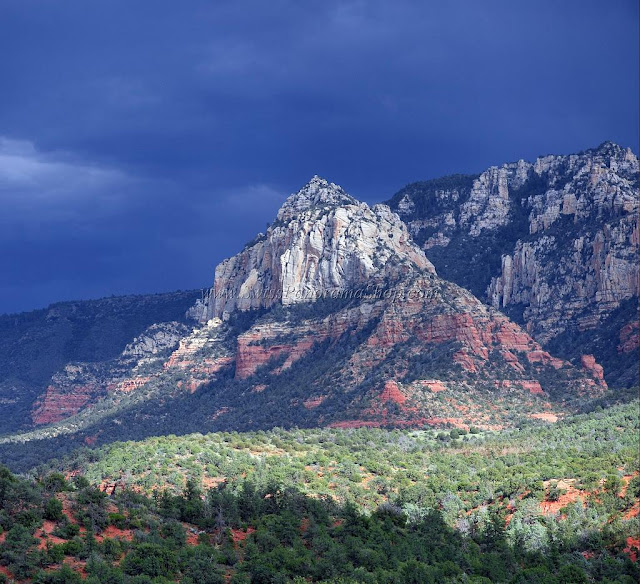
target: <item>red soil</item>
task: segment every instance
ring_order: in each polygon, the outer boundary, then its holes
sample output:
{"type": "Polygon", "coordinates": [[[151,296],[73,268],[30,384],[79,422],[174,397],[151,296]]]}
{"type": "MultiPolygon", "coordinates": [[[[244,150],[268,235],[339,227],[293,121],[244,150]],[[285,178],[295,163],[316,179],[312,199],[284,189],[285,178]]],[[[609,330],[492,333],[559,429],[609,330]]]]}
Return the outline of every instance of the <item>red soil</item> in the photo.
{"type": "Polygon", "coordinates": [[[530,415],[531,418],[533,418],[549,422],[554,423],[558,421],[558,417],[556,414],[548,413],[535,413],[530,415]]]}
{"type": "Polygon", "coordinates": [[[13,581],[13,574],[4,566],[0,566],[0,574],[4,574],[10,582],[13,581]]]}
{"type": "Polygon", "coordinates": [[[640,537],[628,537],[626,541],[627,545],[624,549],[624,552],[629,554],[630,558],[633,562],[637,562],[640,551],[640,537]]]}
{"type": "Polygon", "coordinates": [[[432,392],[436,393],[447,390],[447,387],[439,380],[421,380],[417,382],[423,389],[427,389],[432,392]]]}
{"type": "Polygon", "coordinates": [[[631,519],[640,515],[640,502],[637,502],[621,517],[626,520],[631,519]]]}
{"type": "MultiPolygon", "coordinates": [[[[573,485],[574,480],[561,480],[557,482],[557,487],[562,490],[566,490],[566,493],[562,494],[557,501],[550,501],[546,500],[540,503],[540,509],[542,513],[547,515],[557,513],[564,507],[568,505],[576,502],[579,497],[585,498],[589,493],[576,489],[573,485]]],[[[544,481],[545,490],[549,488],[551,481],[544,481]]]]}
{"type": "Polygon", "coordinates": [[[184,523],[182,524],[185,529],[187,538],[186,539],[187,545],[197,546],[199,542],[198,540],[199,534],[191,525],[184,523]]]}
{"type": "Polygon", "coordinates": [[[248,527],[246,532],[242,530],[238,529],[231,529],[234,546],[237,545],[244,541],[248,536],[256,531],[256,528],[248,527]]]}
{"type": "Polygon", "coordinates": [[[113,539],[118,538],[122,540],[131,541],[133,540],[133,531],[129,529],[122,530],[112,525],[110,525],[94,538],[100,542],[107,538],[113,539]]]}
{"type": "Polygon", "coordinates": [[[304,401],[303,404],[306,409],[313,409],[317,407],[322,404],[322,403],[326,398],[328,396],[318,396],[320,397],[310,398],[304,401]]]}
{"type": "MultiPolygon", "coordinates": [[[[632,474],[628,475],[624,475],[622,478],[623,485],[620,493],[620,497],[624,497],[626,494],[630,480],[639,474],[638,473],[637,471],[632,474]]],[[[619,471],[623,470],[622,468],[618,468],[619,471]]]]}
{"type": "Polygon", "coordinates": [[[231,409],[227,407],[222,407],[214,412],[212,416],[210,418],[211,420],[215,420],[226,413],[231,409]]]}
{"type": "Polygon", "coordinates": [[[51,521],[45,520],[43,524],[42,528],[37,529],[34,533],[34,537],[39,539],[38,549],[46,549],[47,542],[49,542],[53,545],[57,545],[62,544],[66,542],[64,539],[51,535],[56,526],[55,522],[51,521]]]}
{"type": "Polygon", "coordinates": [[[206,490],[213,488],[215,488],[219,485],[226,482],[226,479],[223,477],[202,477],[202,487],[206,490]]]}
{"type": "Polygon", "coordinates": [[[402,405],[407,401],[407,397],[401,392],[396,382],[392,380],[390,380],[385,383],[385,387],[380,395],[380,401],[383,403],[391,401],[397,404],[402,405]]]}
{"type": "Polygon", "coordinates": [[[97,441],[97,435],[93,435],[95,436],[88,436],[84,438],[84,442],[89,446],[90,446],[94,445],[97,441]]]}

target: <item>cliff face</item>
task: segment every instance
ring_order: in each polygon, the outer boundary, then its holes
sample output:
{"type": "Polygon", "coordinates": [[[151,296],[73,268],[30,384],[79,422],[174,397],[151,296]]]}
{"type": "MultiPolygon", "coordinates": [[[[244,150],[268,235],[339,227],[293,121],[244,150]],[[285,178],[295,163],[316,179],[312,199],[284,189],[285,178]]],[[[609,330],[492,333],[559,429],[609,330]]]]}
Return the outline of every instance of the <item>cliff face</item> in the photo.
{"type": "Polygon", "coordinates": [[[118,404],[128,408],[134,403],[164,399],[183,393],[192,393],[205,384],[213,382],[235,363],[234,351],[228,349],[228,329],[224,327],[219,319],[213,319],[201,327],[193,328],[179,322],[159,323],[150,327],[126,346],[122,353],[115,359],[96,363],[81,362],[68,364],[53,376],[45,392],[33,405],[32,420],[35,425],[51,424],[65,420],[81,412],[86,413],[95,405],[95,417],[99,418],[107,410],[118,409],[118,404]]]}
{"type": "MultiPolygon", "coordinates": [[[[573,155],[540,157],[533,164],[524,161],[491,168],[477,177],[456,177],[408,186],[390,201],[390,205],[402,217],[441,275],[466,287],[490,304],[518,320],[541,343],[545,344],[563,335],[567,338],[589,329],[598,329],[610,342],[621,333],[610,322],[612,315],[626,300],[638,297],[638,205],[638,159],[631,151],[606,142],[596,149],[573,155]]],[[[564,353],[568,357],[578,357],[576,351],[564,353]]],[[[630,361],[625,367],[636,367],[630,361]]]]}
{"type": "MultiPolygon", "coordinates": [[[[600,396],[607,386],[598,358],[585,351],[572,362],[553,354],[499,310],[482,302],[469,291],[440,277],[397,215],[384,205],[371,207],[350,197],[338,186],[317,177],[284,203],[273,225],[238,254],[217,266],[213,289],[186,312],[199,323],[175,322],[150,325],[109,360],[70,361],[56,371],[32,412],[34,424],[54,424],[31,434],[36,438],[72,435],[89,441],[134,438],[150,433],[215,430],[236,430],[295,425],[398,426],[449,425],[497,428],[512,425],[525,418],[555,419],[582,406],[585,400],[600,396]]],[[[453,246],[462,228],[466,237],[483,238],[486,232],[501,233],[514,207],[509,186],[515,183],[520,203],[537,199],[522,194],[534,171],[521,162],[476,179],[461,177],[441,181],[432,218],[418,220],[433,235],[443,219],[445,227],[434,238],[417,236],[428,252],[453,246]]],[[[616,343],[624,353],[637,342],[637,331],[621,311],[616,343]]],[[[404,213],[416,212],[423,203],[403,195],[398,204],[404,213]]]]}
{"type": "MultiPolygon", "coordinates": [[[[409,236],[397,215],[381,204],[371,208],[354,200],[339,187],[317,177],[284,203],[273,226],[236,256],[217,266],[214,286],[204,306],[203,317],[230,321],[245,313],[253,320],[235,339],[235,392],[220,394],[216,424],[243,424],[258,415],[275,423],[341,423],[374,425],[435,423],[450,418],[461,399],[464,411],[476,410],[475,422],[491,426],[513,423],[507,410],[518,403],[523,415],[543,414],[557,406],[558,413],[581,395],[597,395],[607,387],[598,364],[590,355],[575,366],[550,355],[526,332],[495,309],[489,308],[467,291],[438,277],[433,267],[409,236]],[[401,393],[403,398],[394,411],[376,406],[401,393]],[[433,400],[435,393],[447,390],[449,398],[433,400]]],[[[507,181],[494,172],[469,199],[465,218],[484,208],[483,225],[490,224],[505,199],[507,181]],[[482,206],[480,190],[503,201],[482,206]]],[[[514,176],[527,175],[521,164],[514,171],[514,176]]],[[[457,196],[449,192],[448,201],[457,196]]]]}
{"type": "Polygon", "coordinates": [[[327,293],[350,290],[372,285],[397,276],[412,266],[431,271],[433,267],[419,248],[410,239],[406,227],[388,207],[381,205],[370,207],[353,199],[339,187],[316,176],[302,189],[287,200],[280,210],[274,223],[265,234],[261,234],[239,254],[223,262],[216,268],[214,285],[210,293],[202,317],[203,322],[213,317],[225,318],[236,309],[241,310],[267,308],[279,303],[287,305],[312,301],[327,293]]]}
{"type": "MultiPolygon", "coordinates": [[[[117,297],[94,300],[57,303],[45,309],[20,314],[0,315],[0,434],[28,427],[33,423],[34,412],[49,394],[59,393],[67,396],[51,407],[51,413],[43,414],[45,419],[55,419],[95,400],[92,396],[102,393],[95,386],[96,377],[108,379],[112,375],[104,368],[100,370],[100,363],[109,363],[119,358],[128,345],[137,337],[144,338],[145,331],[158,323],[173,322],[186,323],[185,312],[201,294],[200,290],[150,295],[117,297]],[[78,395],[73,397],[71,387],[78,388],[78,395]],[[78,384],[70,383],[74,376],[78,384]],[[61,386],[69,388],[66,392],[61,386]]],[[[156,342],[162,343],[161,333],[156,342]]]]}
{"type": "Polygon", "coordinates": [[[526,306],[523,316],[530,331],[545,342],[574,324],[581,330],[595,327],[624,300],[638,295],[638,209],[640,201],[638,193],[638,160],[632,152],[609,145],[590,153],[565,157],[546,157],[538,160],[532,167],[533,174],[544,178],[548,187],[545,191],[528,197],[522,204],[529,212],[529,237],[517,241],[512,253],[502,256],[501,274],[493,278],[486,294],[493,306],[502,307],[518,304],[526,306]]]}

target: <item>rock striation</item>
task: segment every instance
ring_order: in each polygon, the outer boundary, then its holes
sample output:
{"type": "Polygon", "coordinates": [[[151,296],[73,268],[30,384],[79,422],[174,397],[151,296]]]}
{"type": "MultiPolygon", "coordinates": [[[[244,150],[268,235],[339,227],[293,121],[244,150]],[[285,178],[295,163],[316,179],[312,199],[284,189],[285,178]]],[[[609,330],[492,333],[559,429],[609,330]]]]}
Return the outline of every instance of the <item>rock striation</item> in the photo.
{"type": "MultiPolygon", "coordinates": [[[[152,324],[130,341],[115,358],[99,361],[70,361],[53,375],[46,391],[33,410],[33,424],[57,424],[70,433],[87,426],[87,439],[105,435],[125,437],[139,427],[159,431],[252,429],[279,426],[442,426],[500,428],[527,418],[558,419],[606,391],[605,373],[595,352],[584,351],[570,361],[544,347],[544,336],[532,326],[522,327],[507,315],[509,306],[524,294],[518,284],[526,274],[534,280],[546,273],[546,264],[516,268],[515,252],[499,254],[503,290],[510,285],[507,302],[484,303],[468,289],[442,277],[427,257],[442,249],[451,251],[451,262],[464,268],[455,251],[462,248],[465,260],[486,268],[469,249],[469,241],[494,242],[510,230],[517,235],[505,240],[515,246],[559,239],[548,209],[550,177],[544,178],[545,189],[537,193],[536,166],[522,162],[491,170],[478,178],[458,177],[440,180],[432,198],[426,200],[410,189],[394,202],[394,208],[406,218],[407,224],[388,205],[369,206],[351,197],[340,187],[317,176],[285,201],[272,225],[235,256],[217,265],[213,287],[186,312],[198,325],[175,322],[152,324]],[[526,223],[528,240],[512,227],[526,223]],[[538,205],[538,194],[548,197],[538,205]]],[[[626,356],[637,341],[637,328],[620,315],[614,348],[626,356]]],[[[608,200],[623,216],[632,206],[623,181],[608,200]]],[[[567,196],[562,205],[573,218],[583,207],[579,196],[567,196]]],[[[497,290],[497,276],[490,274],[483,289],[497,290]]],[[[535,163],[546,173],[557,163],[549,160],[535,163]]],[[[627,167],[621,161],[614,172],[623,173],[627,167]]],[[[553,299],[555,282],[545,284],[553,299]]],[[[477,272],[477,265],[467,266],[468,275],[477,272]]],[[[451,271],[451,264],[442,263],[445,272],[451,271]]]]}
{"type": "Polygon", "coordinates": [[[639,169],[637,156],[629,149],[607,142],[597,148],[577,154],[541,157],[532,163],[521,161],[491,168],[477,176],[461,176],[410,185],[395,195],[389,204],[407,224],[411,234],[419,242],[442,276],[468,288],[488,303],[516,319],[541,343],[546,344],[564,334],[569,337],[585,330],[598,329],[603,333],[586,351],[596,350],[596,346],[612,344],[618,332],[609,320],[626,300],[637,299],[640,285],[638,272],[639,230],[639,169]]]}
{"type": "MultiPolygon", "coordinates": [[[[282,408],[295,420],[298,415],[318,423],[417,425],[452,419],[452,406],[445,400],[433,400],[433,396],[446,391],[454,401],[465,395],[467,411],[481,412],[486,426],[503,424],[515,402],[536,414],[552,409],[551,400],[558,403],[560,416],[565,403],[585,395],[598,396],[606,387],[601,368],[591,356],[576,366],[549,353],[522,328],[457,285],[440,278],[395,213],[382,204],[371,207],[350,197],[339,187],[316,176],[306,186],[286,200],[272,226],[237,255],[221,263],[216,269],[214,285],[206,300],[202,318],[220,323],[221,330],[244,312],[254,319],[235,339],[235,379],[239,390],[220,397],[215,414],[216,423],[225,424],[225,420],[269,417],[275,424],[284,423],[282,408]],[[296,394],[304,387],[303,396],[293,399],[290,391],[296,394]]],[[[504,181],[499,173],[482,184],[483,190],[505,201],[504,181]]],[[[517,167],[514,176],[526,175],[526,168],[517,167]]]]}
{"type": "Polygon", "coordinates": [[[239,254],[223,262],[216,268],[214,285],[207,299],[207,306],[201,317],[203,322],[213,318],[225,318],[236,309],[242,310],[268,308],[278,303],[289,305],[311,301],[331,292],[351,290],[396,278],[412,266],[431,271],[435,271],[421,249],[412,242],[406,227],[395,213],[384,205],[369,206],[356,200],[336,185],[316,176],[307,185],[287,199],[266,234],[261,234],[239,254]]]}
{"type": "Polygon", "coordinates": [[[519,304],[526,306],[523,315],[529,329],[544,343],[575,323],[581,329],[596,327],[624,300],[638,295],[638,212],[640,201],[638,190],[638,158],[629,150],[624,150],[612,144],[607,144],[599,149],[582,154],[565,157],[548,156],[537,160],[531,170],[535,176],[544,178],[547,188],[542,192],[528,196],[522,203],[529,212],[529,237],[517,241],[512,253],[503,256],[501,273],[493,278],[487,292],[488,299],[496,308],[519,304]]]}
{"type": "Polygon", "coordinates": [[[190,330],[186,325],[176,322],[152,324],[148,329],[128,343],[120,355],[115,359],[102,362],[83,362],[69,363],[60,371],[54,374],[44,394],[34,404],[32,411],[32,420],[35,425],[51,424],[70,417],[109,394],[120,393],[128,393],[140,389],[152,379],[154,366],[162,362],[167,355],[190,330]]]}

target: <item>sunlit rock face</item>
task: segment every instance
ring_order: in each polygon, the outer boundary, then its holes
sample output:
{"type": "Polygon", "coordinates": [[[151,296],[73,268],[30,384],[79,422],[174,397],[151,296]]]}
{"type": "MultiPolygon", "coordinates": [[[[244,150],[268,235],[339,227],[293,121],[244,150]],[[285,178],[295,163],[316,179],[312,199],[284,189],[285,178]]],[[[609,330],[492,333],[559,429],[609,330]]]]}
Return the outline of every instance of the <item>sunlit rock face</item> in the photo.
{"type": "Polygon", "coordinates": [[[545,341],[559,334],[576,318],[579,328],[593,328],[623,300],[638,295],[638,211],[640,199],[638,192],[638,159],[631,151],[622,149],[612,144],[607,144],[597,150],[570,156],[550,156],[539,159],[532,168],[536,175],[545,176],[549,189],[530,196],[523,202],[529,213],[529,236],[517,241],[512,253],[503,256],[501,273],[493,278],[487,292],[490,302],[498,308],[520,303],[525,305],[524,317],[528,327],[540,340],[545,341]]]}
{"type": "Polygon", "coordinates": [[[582,350],[597,351],[599,346],[616,345],[621,329],[620,318],[631,327],[638,318],[628,306],[629,299],[637,301],[640,284],[638,272],[639,236],[638,214],[640,202],[638,157],[629,149],[607,142],[597,148],[570,155],[540,157],[533,163],[522,161],[491,168],[477,176],[455,176],[409,185],[388,203],[407,224],[411,235],[419,243],[442,277],[467,287],[481,299],[516,319],[542,344],[553,342],[566,346],[569,339],[584,341],[578,335],[591,329],[603,331],[597,338],[591,335],[592,345],[582,350]]]}
{"type": "Polygon", "coordinates": [[[222,262],[216,269],[214,284],[207,301],[207,307],[202,316],[203,321],[216,317],[225,318],[234,310],[267,308],[277,303],[288,305],[310,301],[332,292],[350,290],[393,280],[413,269],[435,271],[421,249],[413,243],[403,222],[385,205],[369,206],[356,200],[347,194],[338,186],[316,176],[298,192],[287,199],[266,234],[261,234],[239,254],[222,262]]]}
{"type": "MultiPolygon", "coordinates": [[[[320,420],[369,425],[417,425],[453,419],[458,398],[463,395],[477,408],[474,420],[489,424],[494,417],[508,424],[507,408],[497,415],[494,400],[523,405],[526,411],[551,409],[554,396],[575,399],[585,394],[597,395],[607,387],[595,358],[588,368],[553,357],[522,328],[460,286],[440,278],[399,217],[383,204],[371,207],[350,197],[339,187],[315,176],[305,187],[287,199],[266,234],[260,234],[237,255],[222,262],[216,269],[214,286],[203,304],[198,303],[202,323],[237,323],[240,314],[251,310],[252,323],[227,344],[235,346],[234,379],[249,390],[250,396],[233,395],[223,406],[224,413],[215,418],[223,423],[225,416],[244,415],[239,403],[270,400],[274,410],[260,412],[284,423],[275,410],[301,407],[320,420]],[[321,300],[333,297],[333,291],[364,291],[341,304],[323,305],[321,300]],[[291,399],[286,388],[292,375],[299,376],[304,399],[291,399]],[[331,364],[321,376],[308,376],[307,369],[315,369],[319,362],[331,364]],[[441,391],[452,392],[449,401],[433,401],[432,396],[441,391]],[[325,356],[340,347],[337,359],[325,356]],[[374,406],[394,402],[393,416],[387,406],[374,406]]],[[[509,203],[507,174],[495,172],[479,185],[477,200],[485,193],[502,201],[490,205],[494,210],[509,203]]],[[[527,169],[517,164],[513,175],[525,180],[527,169]]]]}

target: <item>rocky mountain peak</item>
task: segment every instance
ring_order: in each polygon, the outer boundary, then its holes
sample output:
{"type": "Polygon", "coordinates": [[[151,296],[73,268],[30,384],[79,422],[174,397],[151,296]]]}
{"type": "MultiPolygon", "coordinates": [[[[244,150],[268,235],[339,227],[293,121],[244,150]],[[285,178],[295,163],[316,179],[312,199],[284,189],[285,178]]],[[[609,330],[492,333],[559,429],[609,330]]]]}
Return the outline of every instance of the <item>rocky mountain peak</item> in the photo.
{"type": "Polygon", "coordinates": [[[330,182],[323,178],[316,175],[296,193],[290,195],[285,202],[279,211],[277,217],[278,221],[286,221],[304,212],[317,207],[326,208],[348,205],[360,205],[359,201],[346,193],[340,186],[330,182]]]}
{"type": "Polygon", "coordinates": [[[277,303],[288,305],[312,301],[329,294],[375,285],[395,279],[411,270],[436,272],[422,251],[411,239],[404,222],[384,204],[371,207],[347,194],[342,188],[316,176],[296,194],[290,196],[279,211],[276,222],[265,233],[261,234],[239,254],[222,262],[216,268],[214,286],[210,292],[200,320],[205,321],[213,317],[224,318],[236,309],[243,310],[267,308],[277,303]]]}
{"type": "Polygon", "coordinates": [[[612,141],[605,141],[597,147],[586,151],[586,154],[588,154],[613,158],[637,158],[630,148],[626,148],[612,141]]]}

